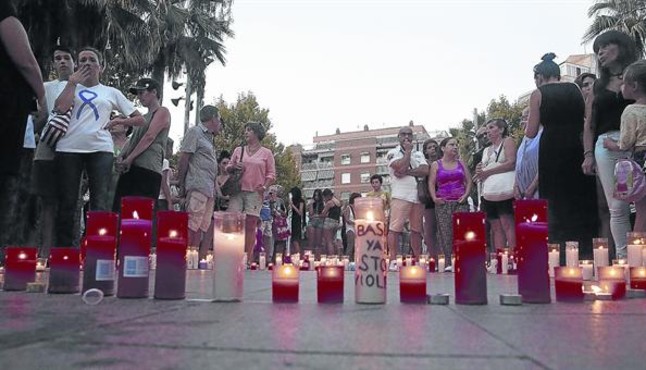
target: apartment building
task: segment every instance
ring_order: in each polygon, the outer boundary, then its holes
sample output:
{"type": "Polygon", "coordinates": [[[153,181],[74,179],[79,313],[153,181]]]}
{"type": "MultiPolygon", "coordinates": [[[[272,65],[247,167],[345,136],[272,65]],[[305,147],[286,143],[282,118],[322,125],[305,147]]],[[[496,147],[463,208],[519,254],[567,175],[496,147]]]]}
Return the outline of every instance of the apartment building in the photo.
{"type": "MultiPolygon", "coordinates": [[[[300,165],[304,196],[310,197],[316,188],[331,188],[339,198],[345,200],[353,192],[366,193],[371,190],[370,183],[370,177],[374,174],[384,175],[384,186],[388,191],[390,182],[386,156],[387,152],[398,145],[398,133],[401,126],[375,129],[371,129],[366,125],[362,130],[342,133],[338,130],[334,135],[318,135],[313,138],[313,144],[307,147],[295,146],[291,148],[297,161],[300,165]]],[[[424,126],[410,122],[409,126],[413,129],[415,146],[421,150],[423,142],[431,137],[445,137],[449,134],[444,131],[437,131],[434,136],[429,135],[424,126]]]]}

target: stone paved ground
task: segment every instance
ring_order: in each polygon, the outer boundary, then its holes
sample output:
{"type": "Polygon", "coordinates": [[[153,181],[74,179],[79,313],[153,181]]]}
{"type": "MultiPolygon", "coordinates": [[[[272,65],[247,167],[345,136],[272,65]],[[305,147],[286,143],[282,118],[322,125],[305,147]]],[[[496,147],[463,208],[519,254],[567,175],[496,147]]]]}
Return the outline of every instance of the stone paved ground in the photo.
{"type": "MultiPolygon", "coordinates": [[[[309,272],[301,274],[300,304],[272,304],[270,277],[267,271],[248,271],[245,280],[245,297],[243,303],[212,303],[203,301],[211,296],[211,271],[190,271],[187,285],[188,299],[184,301],[128,300],[109,297],[97,306],[84,305],[79,295],[51,295],[36,293],[0,292],[0,369],[74,369],[78,368],[141,369],[181,369],[204,368],[229,369],[269,369],[284,368],[307,369],[416,369],[646,369],[646,299],[633,299],[614,302],[599,301],[575,304],[555,303],[545,305],[499,306],[498,294],[516,292],[515,276],[487,275],[489,304],[485,306],[455,305],[452,297],[449,306],[407,305],[399,303],[397,274],[390,273],[387,305],[355,305],[351,272],[346,275],[346,303],[337,305],[316,304],[315,275],[309,272]]],[[[434,274],[429,276],[429,293],[453,293],[453,274],[434,274]]]]}

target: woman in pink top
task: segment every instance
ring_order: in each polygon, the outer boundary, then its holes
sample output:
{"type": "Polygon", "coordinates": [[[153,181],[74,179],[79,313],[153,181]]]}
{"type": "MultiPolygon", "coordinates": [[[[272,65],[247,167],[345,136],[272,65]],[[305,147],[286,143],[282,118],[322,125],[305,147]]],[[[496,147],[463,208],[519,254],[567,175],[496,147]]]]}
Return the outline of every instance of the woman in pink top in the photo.
{"type": "Polygon", "coordinates": [[[440,149],[443,154],[442,158],[432,163],[428,182],[429,192],[435,204],[435,208],[438,231],[438,238],[440,246],[446,256],[447,266],[450,266],[451,260],[453,232],[452,227],[452,215],[456,212],[467,212],[469,208],[466,200],[471,190],[471,176],[467,167],[459,158],[458,144],[456,138],[448,137],[443,140],[440,144],[440,149]]]}
{"type": "Polygon", "coordinates": [[[261,142],[265,135],[265,128],[259,122],[248,122],[245,126],[245,134],[246,146],[235,148],[226,171],[232,172],[237,170],[242,172],[240,193],[230,197],[228,211],[246,213],[246,223],[245,250],[250,261],[254,260],[253,249],[259,216],[264,194],[268,187],[273,184],[276,178],[275,160],[272,151],[262,146],[261,142]]]}

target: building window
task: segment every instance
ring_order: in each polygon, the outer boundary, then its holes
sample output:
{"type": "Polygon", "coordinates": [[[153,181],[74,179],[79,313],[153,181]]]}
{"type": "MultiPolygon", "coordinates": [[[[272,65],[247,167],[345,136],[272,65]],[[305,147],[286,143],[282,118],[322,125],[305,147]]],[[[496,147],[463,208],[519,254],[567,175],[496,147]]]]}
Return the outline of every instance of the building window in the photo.
{"type": "Polygon", "coordinates": [[[341,200],[348,200],[350,196],[350,192],[342,192],[341,195],[341,200]]]}
{"type": "Polygon", "coordinates": [[[343,154],[341,157],[341,165],[347,165],[351,164],[351,158],[349,154],[343,154]]]}
{"type": "Polygon", "coordinates": [[[370,179],[371,175],[370,173],[361,173],[361,183],[370,183],[370,179]]]}
{"type": "Polygon", "coordinates": [[[344,184],[350,184],[351,182],[351,174],[349,173],[342,173],[341,178],[341,183],[344,184]]]}
{"type": "Polygon", "coordinates": [[[361,155],[360,159],[360,163],[370,163],[370,153],[368,152],[362,152],[361,155]]]}

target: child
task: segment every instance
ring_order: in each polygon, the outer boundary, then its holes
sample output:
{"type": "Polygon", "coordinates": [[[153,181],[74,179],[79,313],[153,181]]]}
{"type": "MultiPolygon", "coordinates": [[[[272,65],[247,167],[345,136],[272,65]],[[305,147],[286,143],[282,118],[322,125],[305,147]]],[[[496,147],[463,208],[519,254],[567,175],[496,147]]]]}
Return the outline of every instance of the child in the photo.
{"type": "Polygon", "coordinates": [[[346,254],[349,255],[351,261],[354,261],[355,241],[356,232],[354,227],[355,219],[354,203],[355,199],[361,197],[361,194],[357,193],[352,193],[349,198],[349,201],[343,212],[343,218],[346,228],[346,233],[347,243],[346,254]]]}
{"type": "MultiPolygon", "coordinates": [[[[627,106],[624,110],[621,117],[620,136],[618,141],[608,138],[604,139],[603,146],[609,150],[633,150],[633,160],[643,166],[646,156],[646,61],[640,60],[628,66],[624,72],[623,82],[621,89],[624,98],[634,100],[636,102],[627,106]]],[[[634,227],[634,231],[638,232],[642,232],[646,231],[646,196],[635,202],[635,206],[637,213],[634,227]]]]}

